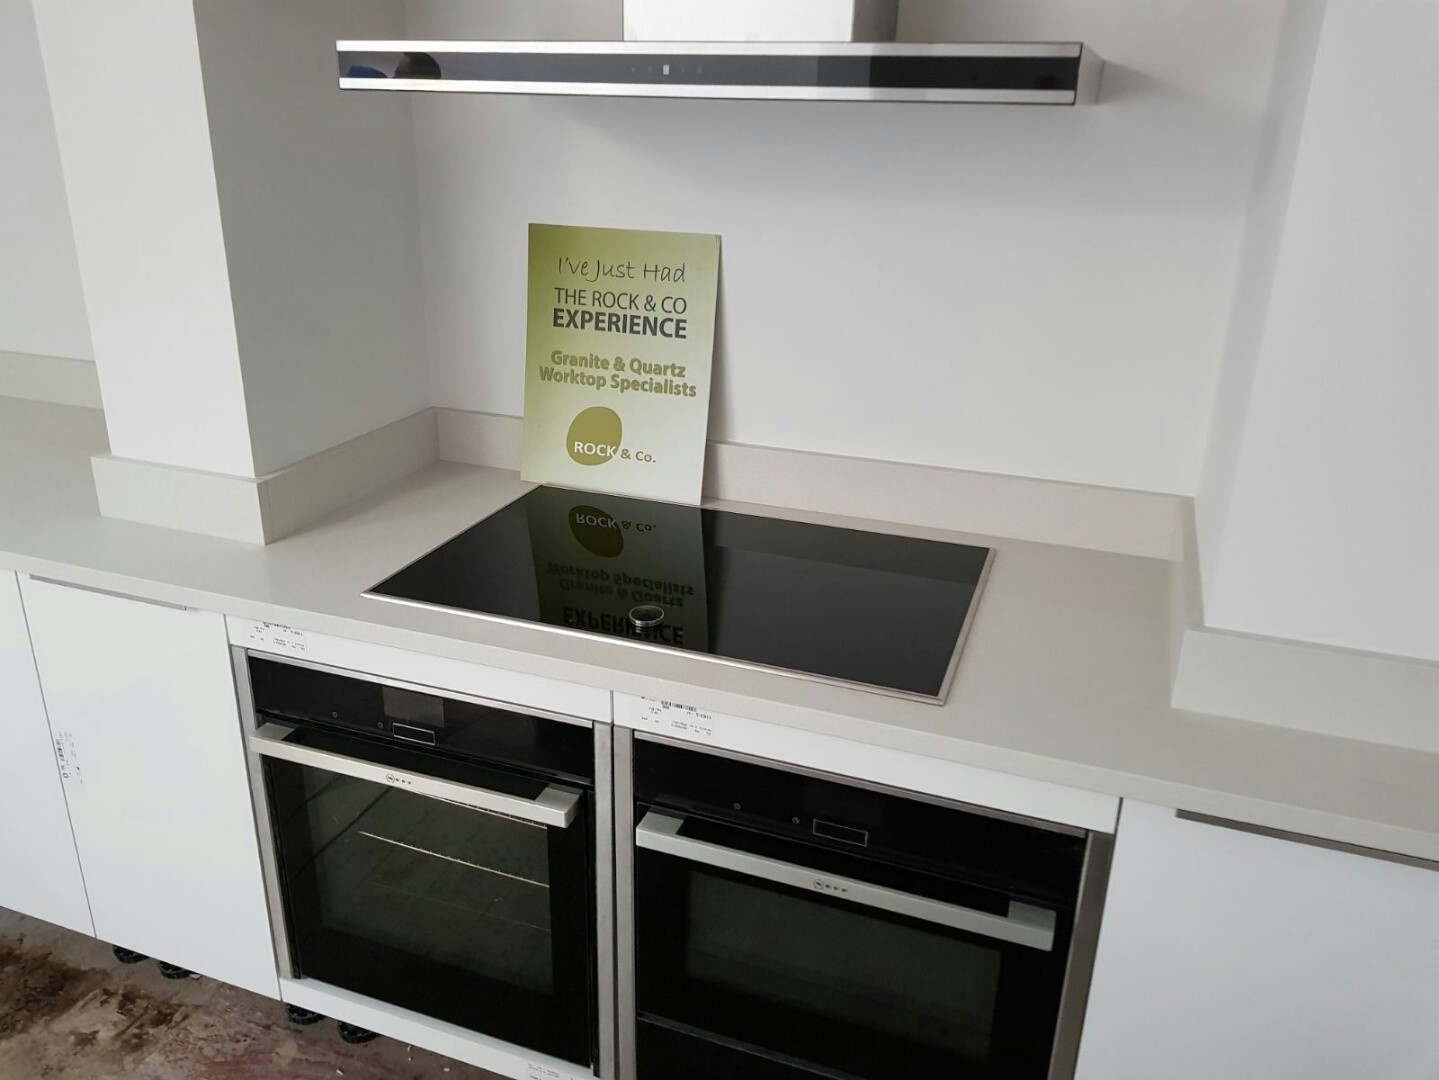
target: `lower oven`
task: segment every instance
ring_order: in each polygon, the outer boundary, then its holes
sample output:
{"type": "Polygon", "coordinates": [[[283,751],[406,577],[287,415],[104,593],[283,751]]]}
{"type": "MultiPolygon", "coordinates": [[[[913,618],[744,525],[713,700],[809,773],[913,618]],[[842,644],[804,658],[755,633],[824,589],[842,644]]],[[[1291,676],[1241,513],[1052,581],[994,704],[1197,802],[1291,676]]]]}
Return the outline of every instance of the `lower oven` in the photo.
{"type": "Polygon", "coordinates": [[[236,650],[236,671],[249,691],[246,732],[257,788],[257,809],[282,978],[332,988],[580,1067],[574,1076],[599,1072],[596,940],[596,742],[593,725],[363,675],[236,650]]]}
{"type": "MultiPolygon", "coordinates": [[[[1024,819],[637,736],[631,754],[633,795],[632,880],[621,867],[619,925],[633,927],[633,980],[627,983],[621,959],[621,1076],[641,1080],[912,1080],[916,1077],[980,1080],[1055,1080],[1072,1075],[1110,848],[1108,836],[1024,819]]],[[[630,757],[619,742],[617,769],[630,757]]]]}

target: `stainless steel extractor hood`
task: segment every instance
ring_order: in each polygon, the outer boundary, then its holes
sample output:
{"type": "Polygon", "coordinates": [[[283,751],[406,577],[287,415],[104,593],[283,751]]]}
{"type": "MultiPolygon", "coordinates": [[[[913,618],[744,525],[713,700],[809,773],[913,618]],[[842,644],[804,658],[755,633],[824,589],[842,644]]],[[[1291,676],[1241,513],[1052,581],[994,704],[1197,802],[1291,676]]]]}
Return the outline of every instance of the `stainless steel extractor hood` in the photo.
{"type": "Polygon", "coordinates": [[[1095,101],[1103,60],[1081,43],[958,43],[954,44],[575,41],[341,41],[337,43],[341,87],[346,90],[458,92],[467,93],[823,101],[859,101],[1065,105],[1088,104],[1095,101]]]}

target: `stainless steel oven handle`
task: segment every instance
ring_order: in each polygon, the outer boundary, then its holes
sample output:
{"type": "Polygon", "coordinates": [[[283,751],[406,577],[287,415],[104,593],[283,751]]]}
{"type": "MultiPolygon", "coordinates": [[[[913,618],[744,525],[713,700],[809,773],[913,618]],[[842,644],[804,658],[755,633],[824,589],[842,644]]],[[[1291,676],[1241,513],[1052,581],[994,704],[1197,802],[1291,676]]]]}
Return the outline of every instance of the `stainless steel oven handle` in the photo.
{"type": "Polygon", "coordinates": [[[679,835],[685,819],[650,809],[636,828],[636,845],[641,848],[811,892],[1039,950],[1050,951],[1054,945],[1056,917],[1052,911],[1011,900],[1007,916],[985,912],[795,865],[782,861],[679,835]]]}
{"type": "Polygon", "coordinates": [[[288,742],[295,729],[280,724],[266,723],[251,734],[249,739],[252,749],[261,755],[384,785],[480,810],[501,814],[541,826],[564,828],[573,823],[580,799],[580,793],[553,785],[546,787],[534,800],[505,794],[377,764],[331,752],[288,742]]]}

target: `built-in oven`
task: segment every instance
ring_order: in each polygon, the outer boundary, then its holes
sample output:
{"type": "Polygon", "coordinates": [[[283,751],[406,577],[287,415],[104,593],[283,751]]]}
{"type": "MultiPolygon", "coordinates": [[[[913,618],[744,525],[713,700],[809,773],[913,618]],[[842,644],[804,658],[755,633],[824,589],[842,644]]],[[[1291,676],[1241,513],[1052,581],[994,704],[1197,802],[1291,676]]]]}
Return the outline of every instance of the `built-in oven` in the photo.
{"type": "Polygon", "coordinates": [[[1072,1075],[1110,849],[1107,836],[666,742],[639,735],[616,746],[617,769],[633,767],[620,788],[632,788],[633,814],[616,817],[633,831],[632,866],[621,866],[619,919],[633,947],[632,980],[620,955],[621,1076],[643,1080],[895,1080],[919,1077],[973,1080],[1051,1080],[1072,1075]]]}
{"type": "MultiPolygon", "coordinates": [[[[246,727],[282,982],[331,988],[581,1067],[575,1075],[598,1073],[596,789],[596,736],[590,723],[291,660],[236,651],[236,671],[247,694],[246,727]]],[[[606,799],[609,763],[607,743],[601,757],[606,799]]]]}

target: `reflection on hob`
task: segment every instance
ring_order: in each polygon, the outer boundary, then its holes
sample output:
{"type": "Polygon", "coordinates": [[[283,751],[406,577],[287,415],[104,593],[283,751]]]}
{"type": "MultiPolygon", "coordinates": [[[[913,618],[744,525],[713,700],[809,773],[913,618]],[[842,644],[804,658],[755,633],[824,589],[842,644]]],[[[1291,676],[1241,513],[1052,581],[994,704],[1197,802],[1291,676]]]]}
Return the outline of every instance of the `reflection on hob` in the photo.
{"type": "Polygon", "coordinates": [[[376,586],[370,596],[554,626],[914,696],[940,699],[990,553],[989,549],[542,486],[522,497],[376,586]]]}

